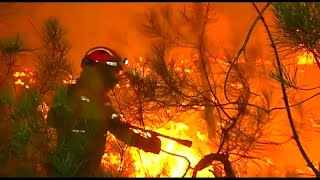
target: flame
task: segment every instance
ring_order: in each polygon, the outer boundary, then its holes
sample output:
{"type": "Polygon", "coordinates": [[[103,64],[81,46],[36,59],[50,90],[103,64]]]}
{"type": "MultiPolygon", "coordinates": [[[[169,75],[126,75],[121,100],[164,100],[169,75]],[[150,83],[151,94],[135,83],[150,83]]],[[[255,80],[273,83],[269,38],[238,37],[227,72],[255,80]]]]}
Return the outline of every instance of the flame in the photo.
{"type": "Polygon", "coordinates": [[[68,78],[62,80],[62,83],[65,84],[76,84],[76,79],[70,74],[69,73],[68,78]]]}
{"type": "MultiPolygon", "coordinates": [[[[17,79],[14,83],[16,84],[14,85],[19,85],[24,87],[24,88],[28,89],[32,86],[31,85],[36,83],[36,82],[33,78],[34,74],[31,70],[25,69],[25,71],[17,71],[13,73],[13,76],[17,79]]],[[[68,74],[66,78],[62,80],[62,83],[65,84],[76,84],[76,79],[70,74],[68,74]]]]}
{"type": "Polygon", "coordinates": [[[22,77],[26,76],[26,73],[24,72],[16,72],[12,75],[15,77],[22,77]]]}
{"type": "Polygon", "coordinates": [[[16,85],[22,86],[27,89],[29,89],[31,84],[34,84],[35,82],[35,80],[31,78],[34,74],[34,73],[30,71],[28,73],[28,69],[25,69],[25,71],[17,71],[13,73],[13,75],[17,80],[13,83],[16,85]]]}
{"type": "Polygon", "coordinates": [[[234,82],[236,83],[231,83],[231,87],[237,90],[241,90],[243,87],[242,83],[240,82],[234,82]]]}
{"type": "Polygon", "coordinates": [[[49,111],[50,111],[50,106],[49,106],[44,102],[42,102],[37,108],[38,111],[42,113],[40,114],[42,114],[44,119],[46,119],[49,111]]]}
{"type": "MultiPolygon", "coordinates": [[[[162,151],[159,155],[148,153],[133,147],[129,147],[128,153],[132,160],[133,171],[130,171],[128,177],[182,177],[186,171],[188,164],[188,162],[183,158],[171,155],[162,151]]],[[[209,154],[212,146],[206,135],[199,131],[197,131],[192,135],[187,131],[191,128],[183,123],[170,121],[167,125],[156,130],[158,133],[169,135],[176,138],[193,140],[193,146],[190,148],[183,146],[173,141],[160,137],[162,142],[162,150],[168,152],[186,157],[190,162],[192,167],[196,165],[204,155],[209,154]]],[[[111,166],[112,167],[119,167],[114,170],[120,171],[120,167],[124,162],[120,155],[120,151],[114,152],[107,151],[103,156],[101,163],[103,167],[111,166]]],[[[12,75],[16,78],[15,84],[29,88],[29,84],[36,83],[33,79],[28,76],[33,76],[33,72],[29,72],[16,72],[12,75]],[[26,77],[29,78],[27,82],[22,79],[26,77]]],[[[314,64],[315,59],[312,53],[308,52],[305,52],[296,57],[298,65],[307,64],[314,64]]],[[[211,166],[198,172],[198,177],[215,177],[209,170],[213,170],[211,166]]],[[[45,120],[47,118],[47,114],[49,110],[49,106],[44,103],[39,106],[38,109],[42,114],[45,120]]],[[[224,56],[221,58],[211,58],[217,60],[219,64],[226,70],[230,65],[224,60],[228,59],[224,56]]],[[[70,74],[69,77],[61,81],[65,84],[74,84],[77,82],[70,74]]],[[[233,88],[239,90],[243,88],[243,85],[239,82],[234,82],[229,85],[233,88]]],[[[181,67],[175,67],[175,71],[183,71],[186,73],[194,72],[192,68],[188,69],[181,67]]],[[[269,63],[271,62],[261,59],[256,59],[256,65],[260,65],[269,63]]],[[[274,164],[273,160],[270,157],[265,159],[270,166],[274,164]]],[[[192,177],[192,169],[187,172],[186,177],[192,177]]],[[[182,64],[187,64],[188,60],[184,59],[179,62],[182,64]]],[[[319,128],[320,125],[314,123],[312,127],[319,128]]],[[[196,54],[193,58],[198,60],[199,56],[196,54]]],[[[320,167],[320,163],[316,161],[315,164],[320,167]]],[[[143,58],[139,56],[139,61],[142,62],[143,58]]],[[[218,123],[218,125],[223,127],[226,125],[218,123]]],[[[115,88],[121,88],[118,83],[115,88]]],[[[128,89],[131,84],[125,84],[128,89]]],[[[304,170],[297,169],[300,173],[304,170]]],[[[199,108],[203,109],[206,107],[202,106],[199,108]]],[[[117,139],[111,135],[113,140],[117,139]]],[[[106,146],[111,145],[107,142],[106,146]]],[[[137,63],[137,67],[141,64],[137,63]]],[[[278,169],[276,174],[279,174],[278,169]]]]}
{"type": "Polygon", "coordinates": [[[192,70],[188,69],[183,70],[186,72],[184,73],[191,73],[191,71],[192,70]]]}
{"type": "Polygon", "coordinates": [[[24,86],[24,81],[23,83],[21,79],[19,79],[16,81],[15,82],[16,85],[20,85],[24,86]]]}
{"type": "Polygon", "coordinates": [[[76,80],[72,79],[68,79],[70,80],[62,80],[63,84],[76,84],[76,80]]]}
{"type": "MultiPolygon", "coordinates": [[[[162,151],[158,154],[147,153],[142,150],[137,149],[132,147],[129,149],[129,153],[133,161],[133,167],[134,169],[129,176],[134,177],[182,177],[185,173],[188,166],[188,161],[184,158],[168,154],[167,152],[178,155],[186,157],[191,162],[190,166],[193,167],[199,162],[205,153],[209,153],[210,148],[207,137],[203,134],[201,132],[197,131],[193,137],[187,134],[189,128],[186,124],[179,122],[170,122],[164,127],[156,130],[156,132],[164,134],[170,134],[170,136],[183,139],[193,139],[193,146],[189,148],[179,144],[171,140],[166,139],[160,137],[162,142],[162,151]],[[199,144],[201,144],[196,142],[202,142],[201,147],[201,153],[200,151],[199,144]]],[[[116,165],[120,166],[121,163],[119,154],[108,151],[105,154],[102,159],[102,163],[103,167],[108,167],[116,165]]],[[[198,177],[215,177],[209,170],[213,168],[212,167],[207,168],[198,172],[198,177]]],[[[185,177],[192,177],[192,171],[193,170],[189,169],[185,177]]]]}
{"type": "Polygon", "coordinates": [[[302,54],[297,56],[297,60],[298,60],[297,64],[300,65],[309,65],[314,63],[315,61],[314,55],[310,52],[305,52],[302,54]]]}

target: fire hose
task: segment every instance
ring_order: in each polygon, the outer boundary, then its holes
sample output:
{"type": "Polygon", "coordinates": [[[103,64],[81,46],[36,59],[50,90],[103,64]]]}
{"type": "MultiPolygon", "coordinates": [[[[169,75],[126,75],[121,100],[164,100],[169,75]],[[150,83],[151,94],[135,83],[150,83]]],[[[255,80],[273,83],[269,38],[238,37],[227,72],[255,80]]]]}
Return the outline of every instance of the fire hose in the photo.
{"type": "MultiPolygon", "coordinates": [[[[159,137],[159,136],[164,138],[169,139],[178,143],[185,146],[190,147],[192,146],[192,141],[188,140],[180,139],[172,137],[149,130],[139,127],[137,127],[127,123],[121,123],[126,127],[138,130],[149,133],[154,136],[159,137]]],[[[50,111],[49,110],[48,106],[43,102],[38,108],[39,111],[43,113],[44,113],[43,109],[44,109],[48,110],[46,112],[50,111]]],[[[83,133],[87,132],[85,130],[81,130],[73,129],[72,132],[79,133],[83,133]]],[[[117,116],[118,115],[114,114],[112,115],[112,119],[117,118],[117,116]]],[[[44,117],[46,120],[46,115],[44,117]]]]}
{"type": "MultiPolygon", "coordinates": [[[[172,140],[180,144],[185,146],[190,147],[192,146],[192,141],[188,140],[180,139],[172,137],[149,130],[139,127],[135,126],[132,125],[127,123],[122,123],[129,128],[130,128],[138,130],[149,133],[152,135],[159,137],[159,136],[164,138],[172,140]]],[[[78,130],[74,129],[75,130],[71,130],[73,131],[71,132],[84,133],[86,132],[83,130],[78,130]]]]}
{"type": "Polygon", "coordinates": [[[164,137],[164,138],[172,140],[180,144],[185,146],[190,147],[192,146],[192,141],[188,140],[180,139],[172,137],[158,133],[153,131],[138,127],[128,124],[126,124],[128,127],[134,129],[139,130],[150,133],[151,134],[155,136],[157,136],[164,137]]]}

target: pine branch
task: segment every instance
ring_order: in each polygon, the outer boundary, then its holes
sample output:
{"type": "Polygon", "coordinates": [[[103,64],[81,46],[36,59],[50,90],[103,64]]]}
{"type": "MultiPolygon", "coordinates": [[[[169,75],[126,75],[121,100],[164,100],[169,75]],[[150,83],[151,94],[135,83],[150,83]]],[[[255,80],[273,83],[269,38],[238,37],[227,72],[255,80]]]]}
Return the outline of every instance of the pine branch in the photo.
{"type": "Polygon", "coordinates": [[[273,5],[273,9],[274,21],[276,23],[274,39],[275,37],[275,42],[280,50],[286,51],[290,53],[308,51],[315,55],[315,59],[318,66],[320,68],[319,56],[320,50],[320,2],[296,2],[292,3],[276,2],[273,5]]]}
{"type": "Polygon", "coordinates": [[[213,161],[217,161],[221,162],[224,166],[225,171],[226,173],[226,177],[235,177],[235,173],[234,173],[232,168],[231,163],[229,160],[227,155],[219,154],[210,154],[205,156],[198,162],[198,164],[194,167],[194,171],[192,177],[195,178],[197,174],[197,172],[209,166],[213,161]]]}
{"type": "Polygon", "coordinates": [[[232,71],[233,66],[238,60],[241,54],[245,49],[250,39],[252,33],[255,27],[259,20],[262,16],[263,14],[268,8],[271,4],[271,2],[268,2],[261,11],[261,15],[258,15],[252,24],[248,32],[245,40],[242,46],[238,52],[236,56],[232,62],[231,65],[228,70],[227,73],[224,83],[224,95],[228,102],[232,102],[231,101],[227,95],[227,83],[230,75],[231,69],[232,71]]]}
{"type": "MultiPolygon", "coordinates": [[[[293,138],[295,141],[301,153],[307,164],[312,170],[315,173],[316,177],[320,177],[320,172],[316,169],[306,153],[300,141],[294,122],[291,112],[288,98],[285,86],[286,85],[282,82],[284,81],[280,81],[281,88],[283,96],[284,104],[285,102],[286,110],[291,129],[293,134],[293,138]]],[[[283,71],[283,67],[281,64],[277,48],[273,39],[273,37],[267,24],[260,11],[254,2],[252,3],[257,12],[261,17],[261,21],[262,21],[267,32],[273,48],[276,58],[277,69],[279,74],[279,76],[282,80],[284,78],[283,71]]]]}

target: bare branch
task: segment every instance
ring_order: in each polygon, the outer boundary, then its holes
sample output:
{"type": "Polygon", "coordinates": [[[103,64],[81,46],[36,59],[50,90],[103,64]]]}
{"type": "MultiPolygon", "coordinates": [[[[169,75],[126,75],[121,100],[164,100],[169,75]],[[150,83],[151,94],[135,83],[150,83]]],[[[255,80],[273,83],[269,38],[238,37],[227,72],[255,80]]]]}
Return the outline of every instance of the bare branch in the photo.
{"type": "MultiPolygon", "coordinates": [[[[294,139],[300,151],[300,152],[307,163],[308,166],[310,167],[317,177],[320,177],[320,172],[315,168],[305,151],[300,141],[298,134],[296,130],[291,112],[289,102],[286,91],[285,84],[284,85],[283,81],[280,81],[281,88],[283,96],[283,98],[286,108],[288,118],[293,135],[293,139],[294,139]]],[[[272,47],[275,53],[276,58],[277,68],[280,78],[282,79],[284,78],[283,73],[283,67],[281,64],[277,49],[271,33],[268,26],[265,21],[265,20],[262,15],[260,10],[258,8],[254,2],[252,4],[261,18],[261,22],[262,21],[267,32],[272,45],[272,47]]]]}
{"type": "Polygon", "coordinates": [[[221,154],[211,154],[204,156],[198,163],[194,168],[194,171],[192,177],[195,178],[197,174],[197,172],[209,166],[213,161],[217,161],[221,162],[224,166],[224,167],[226,174],[227,177],[235,177],[235,175],[232,168],[230,161],[228,160],[228,156],[221,154]]]}

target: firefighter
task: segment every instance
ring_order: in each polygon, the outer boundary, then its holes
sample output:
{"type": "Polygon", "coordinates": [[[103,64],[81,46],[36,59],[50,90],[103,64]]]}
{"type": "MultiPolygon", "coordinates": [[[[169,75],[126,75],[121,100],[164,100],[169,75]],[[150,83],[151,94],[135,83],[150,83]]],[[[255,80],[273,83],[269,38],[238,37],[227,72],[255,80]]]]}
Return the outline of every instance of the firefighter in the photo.
{"type": "MultiPolygon", "coordinates": [[[[72,167],[74,169],[78,169],[77,173],[71,174],[73,176],[100,176],[99,172],[101,159],[104,153],[106,140],[105,135],[108,131],[113,134],[116,138],[131,146],[133,146],[148,152],[159,154],[161,145],[161,141],[158,137],[154,136],[148,138],[136,133],[130,129],[128,125],[120,120],[119,115],[112,107],[110,98],[107,96],[107,92],[114,88],[121,77],[120,73],[123,69],[123,66],[128,63],[128,59],[123,60],[116,52],[109,48],[103,47],[95,47],[87,52],[81,63],[82,71],[75,84],[69,85],[66,91],[67,107],[63,108],[61,106],[53,104],[48,115],[48,123],[52,125],[57,131],[58,141],[57,149],[65,151],[57,155],[56,159],[72,151],[75,154],[72,162],[77,162],[81,165],[72,167]]],[[[66,173],[66,169],[59,169],[55,164],[55,173],[65,176],[71,175],[66,173]]],[[[56,165],[59,160],[54,160],[56,165]]],[[[61,157],[59,159],[66,159],[61,157]]]]}

